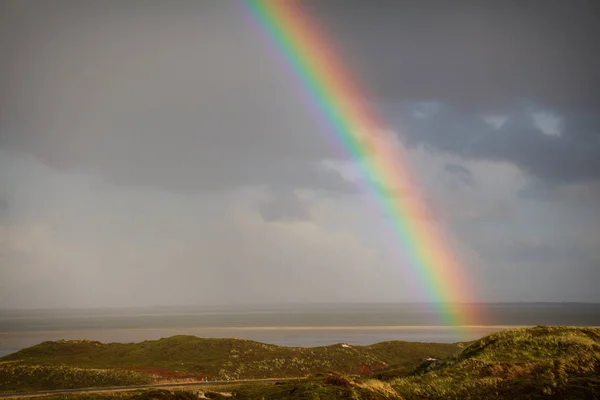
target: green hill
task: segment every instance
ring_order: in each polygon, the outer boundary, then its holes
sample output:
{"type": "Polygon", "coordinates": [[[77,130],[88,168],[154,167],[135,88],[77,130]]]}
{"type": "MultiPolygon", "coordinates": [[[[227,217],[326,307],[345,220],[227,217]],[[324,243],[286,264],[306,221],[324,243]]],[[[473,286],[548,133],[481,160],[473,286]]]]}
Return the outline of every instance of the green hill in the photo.
{"type": "MultiPolygon", "coordinates": [[[[433,399],[490,399],[494,400],[523,399],[600,399],[600,330],[589,328],[551,327],[538,327],[498,332],[473,342],[460,350],[461,345],[394,342],[387,342],[365,347],[336,345],[316,348],[290,348],[232,339],[204,339],[182,336],[136,344],[104,344],[96,342],[47,342],[4,358],[2,365],[15,365],[33,368],[104,368],[100,371],[119,371],[128,373],[145,368],[188,374],[193,374],[200,365],[203,372],[213,370],[227,376],[249,376],[255,371],[263,376],[312,375],[308,379],[274,383],[233,383],[219,387],[198,387],[189,391],[208,390],[227,392],[234,399],[259,400],[309,399],[400,400],[433,399]],[[437,359],[423,362],[429,356],[437,359]]],[[[154,391],[121,392],[116,395],[123,399],[173,399],[186,397],[186,392],[154,391]]],[[[81,400],[83,395],[51,396],[51,399],[81,400]]],[[[105,399],[109,394],[95,394],[89,398],[105,399]]],[[[227,398],[213,392],[211,398],[227,398]]]]}
{"type": "MultiPolygon", "coordinates": [[[[382,376],[385,380],[354,376],[340,376],[332,375],[319,380],[290,382],[275,387],[246,385],[232,391],[235,399],[334,399],[338,398],[353,399],[397,399],[401,400],[434,399],[478,400],[549,399],[563,400],[588,399],[600,399],[600,329],[557,327],[537,327],[525,329],[513,329],[492,334],[472,343],[461,352],[444,360],[427,361],[408,373],[400,367],[402,377],[382,376]]],[[[381,377],[382,373],[378,372],[374,376],[381,377]]],[[[387,371],[391,375],[396,370],[387,371]]]]}
{"type": "MultiPolygon", "coordinates": [[[[333,371],[350,374],[358,374],[383,369],[393,365],[411,368],[419,364],[427,357],[447,357],[459,351],[459,344],[416,343],[395,341],[379,343],[371,346],[351,346],[342,344],[311,348],[285,347],[238,339],[209,339],[190,336],[174,336],[169,338],[132,344],[106,343],[85,340],[45,342],[4,357],[0,359],[0,390],[12,390],[9,383],[16,369],[23,378],[29,372],[36,375],[40,368],[66,368],[95,369],[90,374],[98,374],[97,370],[147,373],[140,377],[140,383],[146,383],[148,373],[157,380],[200,379],[207,377],[211,380],[281,377],[300,377],[320,372],[333,371]]],[[[111,385],[128,378],[105,379],[105,385],[111,385]]],[[[75,377],[72,383],[65,379],[57,380],[64,383],[62,387],[74,387],[75,377]]]]}
{"type": "Polygon", "coordinates": [[[535,328],[508,330],[489,335],[473,343],[458,355],[442,361],[426,363],[419,367],[412,376],[400,378],[391,381],[392,386],[401,397],[407,399],[425,398],[430,399],[507,399],[530,398],[581,399],[600,399],[600,330],[588,328],[550,327],[537,327],[535,328]]]}

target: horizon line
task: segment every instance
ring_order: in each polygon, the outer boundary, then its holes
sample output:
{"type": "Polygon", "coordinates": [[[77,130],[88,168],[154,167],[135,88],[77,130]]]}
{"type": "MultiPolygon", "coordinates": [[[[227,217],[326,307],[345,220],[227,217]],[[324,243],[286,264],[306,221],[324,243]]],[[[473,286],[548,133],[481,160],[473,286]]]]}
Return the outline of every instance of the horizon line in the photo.
{"type": "Polygon", "coordinates": [[[100,310],[164,308],[207,308],[222,307],[226,308],[263,307],[304,306],[338,306],[343,305],[347,306],[356,305],[419,305],[427,306],[440,305],[455,305],[455,304],[480,306],[522,304],[575,304],[600,305],[600,301],[504,301],[482,302],[441,302],[405,301],[403,302],[282,302],[266,303],[262,302],[252,303],[226,303],[204,304],[174,304],[170,305],[166,304],[142,305],[104,306],[84,306],[80,307],[76,306],[42,307],[0,307],[0,311],[37,311],[100,310]]]}

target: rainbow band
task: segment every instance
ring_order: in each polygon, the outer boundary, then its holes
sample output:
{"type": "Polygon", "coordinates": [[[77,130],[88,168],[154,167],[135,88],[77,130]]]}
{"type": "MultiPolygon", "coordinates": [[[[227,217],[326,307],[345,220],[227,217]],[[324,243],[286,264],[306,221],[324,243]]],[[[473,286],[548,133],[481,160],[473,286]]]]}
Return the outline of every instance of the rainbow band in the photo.
{"type": "Polygon", "coordinates": [[[332,127],[338,139],[361,167],[377,202],[392,216],[393,226],[405,247],[410,264],[416,271],[431,300],[438,308],[439,313],[445,325],[462,326],[475,326],[477,321],[474,311],[468,304],[473,291],[441,233],[427,222],[434,217],[425,205],[417,187],[412,181],[402,148],[394,145],[394,138],[386,131],[386,127],[370,108],[364,99],[368,98],[365,91],[358,87],[357,81],[351,78],[348,70],[336,56],[336,51],[330,47],[323,32],[295,0],[243,0],[244,4],[288,62],[317,107],[332,127]],[[390,195],[389,188],[401,188],[408,192],[408,196],[390,195]]]}

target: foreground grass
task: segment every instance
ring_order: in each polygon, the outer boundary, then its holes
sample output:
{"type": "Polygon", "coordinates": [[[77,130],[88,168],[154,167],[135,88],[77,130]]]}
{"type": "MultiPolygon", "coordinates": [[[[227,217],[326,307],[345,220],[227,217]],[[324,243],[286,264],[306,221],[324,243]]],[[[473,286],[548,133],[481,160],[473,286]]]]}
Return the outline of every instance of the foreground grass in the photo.
{"type": "Polygon", "coordinates": [[[157,377],[147,373],[109,369],[97,369],[61,366],[29,365],[17,362],[1,362],[0,367],[0,392],[27,391],[62,389],[103,386],[120,386],[146,384],[155,382],[157,377]]]}
{"type": "Polygon", "coordinates": [[[495,333],[475,342],[458,355],[443,361],[425,364],[411,376],[396,379],[391,381],[392,386],[399,396],[406,399],[420,398],[435,399],[482,399],[544,398],[567,399],[600,399],[600,330],[596,329],[553,327],[535,327],[537,328],[511,330],[495,333]]]}
{"type": "Polygon", "coordinates": [[[44,396],[42,400],[107,400],[111,399],[134,400],[197,400],[199,395],[194,391],[185,391],[177,390],[173,391],[165,390],[146,390],[142,391],[115,392],[109,393],[93,393],[82,395],[60,395],[44,396]]]}
{"type": "Polygon", "coordinates": [[[17,361],[22,365],[65,366],[84,368],[125,369],[151,373],[166,378],[180,378],[217,380],[280,377],[295,377],[330,371],[352,374],[366,373],[387,368],[391,365],[413,368],[428,357],[446,358],[460,350],[457,344],[417,343],[399,341],[379,343],[371,346],[360,346],[336,345],[312,348],[285,347],[238,339],[208,339],[191,336],[175,336],[169,338],[132,344],[104,343],[93,341],[68,341],[46,342],[4,357],[0,361],[17,361]]]}
{"type": "Polygon", "coordinates": [[[335,399],[376,400],[397,399],[396,394],[387,383],[367,379],[355,382],[345,377],[337,375],[331,375],[326,377],[306,379],[301,382],[263,383],[237,384],[222,386],[207,386],[181,390],[152,390],[117,392],[44,396],[44,400],[81,400],[85,399],[96,400],[116,399],[129,400],[184,400],[201,398],[226,399],[268,399],[272,400],[305,399],[333,400],[335,399]]]}

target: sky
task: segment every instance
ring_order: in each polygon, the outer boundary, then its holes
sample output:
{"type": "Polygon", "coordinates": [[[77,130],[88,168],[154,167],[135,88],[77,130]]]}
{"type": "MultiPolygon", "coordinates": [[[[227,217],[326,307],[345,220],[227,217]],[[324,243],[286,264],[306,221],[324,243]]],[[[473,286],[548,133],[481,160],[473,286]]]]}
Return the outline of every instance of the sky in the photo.
{"type": "MultiPolygon", "coordinates": [[[[363,184],[355,161],[347,155],[293,80],[289,70],[249,20],[248,12],[236,0],[177,1],[5,0],[0,5],[0,227],[0,308],[84,307],[301,302],[397,302],[430,300],[413,269],[405,261],[403,244],[391,229],[392,218],[377,206],[363,184]]],[[[368,100],[406,155],[405,162],[436,217],[430,223],[443,229],[462,267],[477,286],[477,301],[561,301],[600,302],[600,27],[600,7],[590,0],[487,1],[307,0],[300,3],[327,32],[332,46],[368,93],[368,100]]]]}

